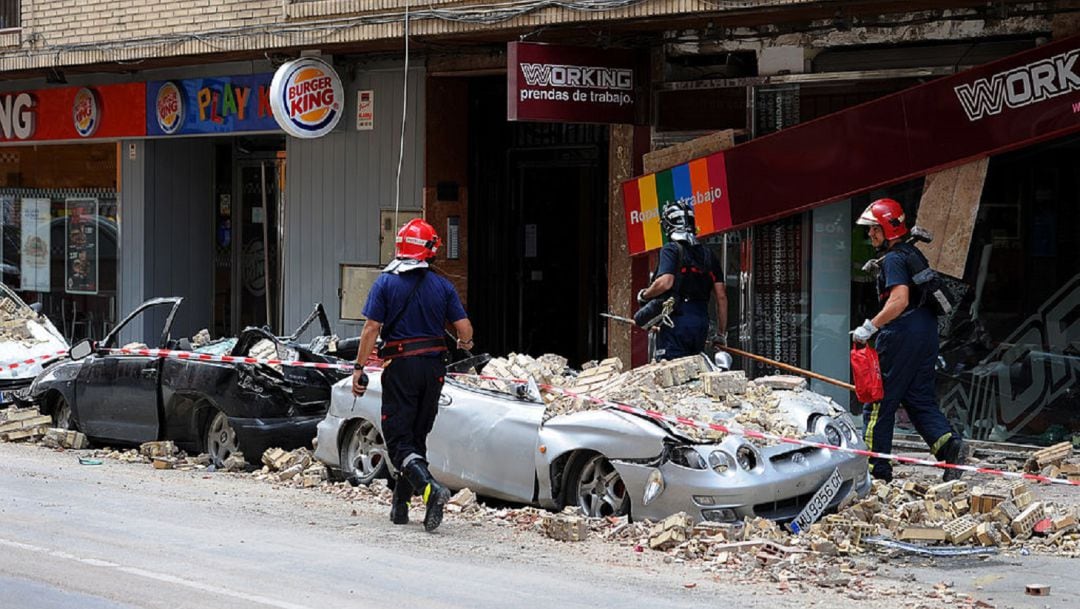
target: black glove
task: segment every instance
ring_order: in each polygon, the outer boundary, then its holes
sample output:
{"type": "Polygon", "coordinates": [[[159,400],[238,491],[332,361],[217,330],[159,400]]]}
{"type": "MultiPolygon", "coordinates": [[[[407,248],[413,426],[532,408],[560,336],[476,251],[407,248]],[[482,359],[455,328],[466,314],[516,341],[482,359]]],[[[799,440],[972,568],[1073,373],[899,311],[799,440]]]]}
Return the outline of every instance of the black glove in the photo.
{"type": "Polygon", "coordinates": [[[644,295],[647,289],[642,289],[637,292],[636,298],[638,305],[644,306],[650,299],[645,298],[644,295]]]}

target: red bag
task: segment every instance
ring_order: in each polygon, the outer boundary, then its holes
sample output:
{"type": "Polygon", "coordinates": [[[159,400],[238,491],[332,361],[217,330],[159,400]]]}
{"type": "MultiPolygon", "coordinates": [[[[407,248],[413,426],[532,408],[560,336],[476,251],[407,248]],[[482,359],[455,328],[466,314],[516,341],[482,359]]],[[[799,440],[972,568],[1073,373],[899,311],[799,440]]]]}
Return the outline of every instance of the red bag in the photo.
{"type": "Polygon", "coordinates": [[[860,402],[866,404],[877,402],[883,399],[884,395],[883,381],[878,354],[874,348],[864,344],[855,343],[852,348],[850,356],[856,395],[860,402]]]}

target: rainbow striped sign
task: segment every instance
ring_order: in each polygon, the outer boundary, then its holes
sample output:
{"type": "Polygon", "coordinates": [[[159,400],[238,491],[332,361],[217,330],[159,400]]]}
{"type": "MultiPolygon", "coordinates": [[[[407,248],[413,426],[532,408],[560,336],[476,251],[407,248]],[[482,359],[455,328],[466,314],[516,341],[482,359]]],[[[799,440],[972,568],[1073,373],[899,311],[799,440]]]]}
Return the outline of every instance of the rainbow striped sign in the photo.
{"type": "Polygon", "coordinates": [[[732,228],[732,222],[724,154],[720,152],[659,172],[643,176],[623,183],[624,207],[629,249],[632,256],[660,248],[667,240],[661,229],[660,212],[667,204],[679,200],[691,201],[693,205],[698,236],[705,236],[732,228]]]}

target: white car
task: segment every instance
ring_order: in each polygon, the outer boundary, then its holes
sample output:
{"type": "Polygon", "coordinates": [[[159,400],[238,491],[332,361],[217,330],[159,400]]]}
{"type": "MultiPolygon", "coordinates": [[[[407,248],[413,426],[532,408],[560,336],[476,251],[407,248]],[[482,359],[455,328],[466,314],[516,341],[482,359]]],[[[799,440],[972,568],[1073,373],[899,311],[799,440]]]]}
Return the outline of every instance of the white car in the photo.
{"type": "Polygon", "coordinates": [[[60,353],[66,352],[69,346],[65,338],[45,316],[40,314],[27,304],[5,284],[0,283],[0,308],[5,326],[0,331],[0,393],[4,393],[0,402],[9,401],[13,393],[26,389],[46,366],[63,357],[60,353]],[[31,359],[38,360],[31,364],[20,363],[31,359]]]}

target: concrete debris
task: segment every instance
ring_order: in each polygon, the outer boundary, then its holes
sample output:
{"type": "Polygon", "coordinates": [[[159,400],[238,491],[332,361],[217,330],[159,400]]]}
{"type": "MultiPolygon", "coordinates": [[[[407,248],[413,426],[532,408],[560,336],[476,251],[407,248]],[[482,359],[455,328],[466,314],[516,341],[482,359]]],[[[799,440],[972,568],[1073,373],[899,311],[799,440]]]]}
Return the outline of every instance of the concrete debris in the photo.
{"type": "Polygon", "coordinates": [[[49,428],[42,440],[43,445],[50,448],[81,449],[87,449],[89,445],[88,440],[84,434],[78,431],[55,428],[49,428]]]}
{"type": "Polygon", "coordinates": [[[138,450],[140,454],[151,459],[174,456],[177,452],[177,448],[172,441],[160,441],[156,442],[149,442],[141,444],[138,450]]]}
{"type": "Polygon", "coordinates": [[[46,435],[52,424],[51,416],[42,415],[35,409],[13,407],[0,412],[0,440],[13,442],[26,441],[39,441],[46,435]]]}
{"type": "Polygon", "coordinates": [[[445,509],[451,513],[470,513],[478,510],[479,506],[476,494],[470,488],[464,488],[452,496],[445,509]]]}
{"type": "Polygon", "coordinates": [[[225,459],[220,468],[221,471],[231,472],[244,471],[247,465],[244,455],[239,452],[234,452],[225,459]]]}
{"type": "Polygon", "coordinates": [[[569,514],[564,511],[564,513],[554,514],[545,514],[542,518],[542,532],[548,537],[555,540],[571,542],[584,541],[588,535],[588,531],[584,517],[569,514]]]}
{"type": "Polygon", "coordinates": [[[684,512],[680,512],[661,521],[652,531],[649,541],[649,548],[656,550],[666,550],[686,541],[691,535],[695,520],[684,512]]]}
{"type": "Polygon", "coordinates": [[[211,343],[211,337],[208,330],[204,328],[194,335],[191,340],[191,345],[193,349],[196,349],[211,343]]]}
{"type": "MultiPolygon", "coordinates": [[[[494,358],[481,370],[485,376],[514,379],[519,382],[460,377],[461,382],[485,389],[499,391],[517,397],[524,396],[521,382],[532,378],[541,389],[541,397],[547,406],[543,420],[582,411],[604,408],[604,401],[611,401],[702,421],[728,425],[734,423],[751,430],[799,438],[807,436],[806,430],[788,422],[778,407],[779,399],[770,387],[747,379],[742,371],[713,372],[702,356],[690,356],[623,371],[621,362],[614,358],[586,364],[580,374],[568,369],[565,358],[550,355],[534,358],[520,354],[511,354],[508,358],[494,358]]],[[[700,442],[719,442],[727,435],[715,430],[680,427],[679,432],[700,442]]],[[[772,385],[785,388],[802,386],[792,377],[773,377],[772,385]]],[[[755,444],[764,445],[765,441],[753,440],[755,444]]]]}
{"type": "Polygon", "coordinates": [[[772,376],[766,376],[755,379],[756,384],[776,390],[790,390],[795,391],[802,390],[806,390],[808,386],[805,378],[791,375],[776,375],[772,376]]]}
{"type": "Polygon", "coordinates": [[[328,473],[324,465],[316,460],[310,450],[302,447],[289,452],[277,447],[266,450],[260,459],[265,466],[257,473],[258,478],[276,482],[289,484],[306,488],[320,485],[328,479],[328,473]]]}
{"type": "Polygon", "coordinates": [[[0,294],[0,319],[0,343],[16,343],[28,347],[43,343],[47,341],[35,335],[31,328],[38,319],[38,315],[30,308],[21,306],[5,295],[0,294]]]}
{"type": "Polygon", "coordinates": [[[1072,455],[1072,443],[1069,441],[1065,441],[1035,452],[1030,456],[1025,464],[1025,470],[1031,473],[1037,473],[1049,466],[1059,465],[1065,460],[1072,455]]]}

